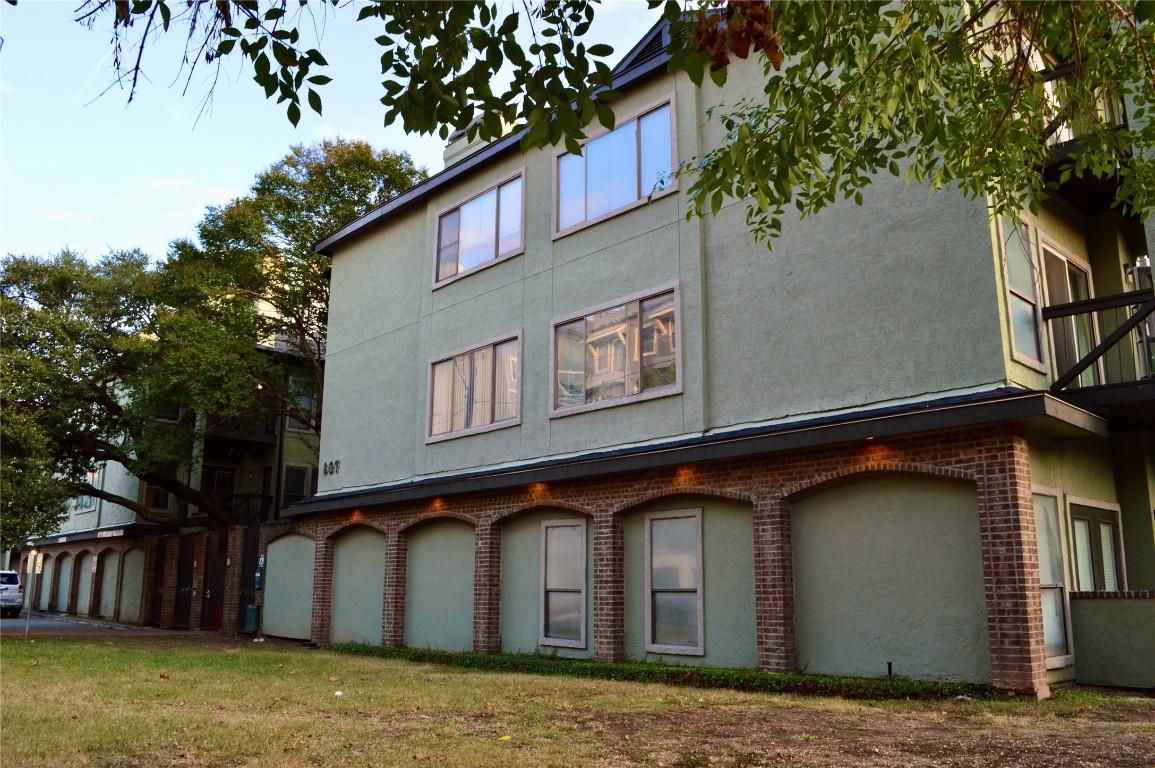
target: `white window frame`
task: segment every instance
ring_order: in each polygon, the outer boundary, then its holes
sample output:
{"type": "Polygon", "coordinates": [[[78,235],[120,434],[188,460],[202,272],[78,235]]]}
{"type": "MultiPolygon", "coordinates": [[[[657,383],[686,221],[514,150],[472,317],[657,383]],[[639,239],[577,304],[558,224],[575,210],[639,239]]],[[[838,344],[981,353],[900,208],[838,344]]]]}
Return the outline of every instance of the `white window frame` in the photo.
{"type": "Polygon", "coordinates": [[[644,560],[645,578],[645,652],[652,653],[674,655],[705,656],[704,629],[704,586],[702,509],[665,510],[646,513],[644,531],[645,541],[644,560]],[[653,601],[652,572],[651,530],[653,521],[673,518],[694,518],[697,528],[696,544],[697,574],[696,594],[697,598],[697,646],[657,644],[653,642],[653,628],[652,605],[653,601]]]}
{"type": "MultiPolygon", "coordinates": [[[[1059,245],[1040,230],[1038,234],[1041,275],[1040,281],[1047,307],[1056,303],[1052,296],[1047,278],[1045,251],[1049,251],[1056,257],[1075,266],[1086,274],[1089,299],[1095,297],[1092,268],[1088,261],[1074,255],[1068,250],[1059,245]]],[[[1066,317],[1046,324],[1045,335],[1050,346],[1049,358],[1051,369],[1057,378],[1063,371],[1059,370],[1057,363],[1058,350],[1054,338],[1054,322],[1072,322],[1075,317],[1066,317]]],[[[1102,367],[1103,359],[1101,358],[1083,372],[1093,371],[1100,384],[1105,381],[1105,372],[1102,367]]],[[[1099,340],[1098,313],[1090,313],[1092,338],[1092,349],[1099,340]]]]}
{"type": "Polygon", "coordinates": [[[1047,655],[1046,669],[1055,669],[1068,667],[1074,663],[1073,632],[1070,606],[1071,578],[1067,529],[1066,506],[1064,496],[1059,489],[1041,485],[1032,485],[1032,503],[1034,496],[1044,496],[1054,500],[1057,517],[1056,523],[1058,530],[1063,584],[1040,583],[1040,593],[1043,588],[1061,588],[1063,617],[1066,646],[1066,653],[1047,655]]]}
{"type": "MultiPolygon", "coordinates": [[[[1094,509],[1103,512],[1113,514],[1117,528],[1118,540],[1118,550],[1116,554],[1118,559],[1118,591],[1124,591],[1128,589],[1123,523],[1120,504],[1073,496],[1067,496],[1065,506],[1068,529],[1067,533],[1071,542],[1069,567],[1071,575],[1072,591],[1092,591],[1090,590],[1080,590],[1077,581],[1077,556],[1075,544],[1074,523],[1076,516],[1071,507],[1075,505],[1094,509]]],[[[1092,536],[1098,533],[1094,530],[1092,536]]]]}
{"type": "Polygon", "coordinates": [[[586,520],[578,518],[545,520],[541,524],[540,563],[538,641],[539,645],[545,646],[583,649],[587,648],[587,623],[588,577],[587,529],[586,520]],[[582,566],[582,586],[580,592],[580,639],[572,639],[549,637],[546,633],[547,587],[547,529],[576,526],[580,532],[580,551],[582,566]]]}
{"type": "MultiPolygon", "coordinates": [[[[560,228],[561,187],[560,182],[560,159],[571,154],[562,146],[555,154],[553,160],[553,185],[551,206],[552,232],[552,239],[556,240],[674,193],[678,191],[678,179],[672,179],[663,189],[653,192],[639,190],[640,196],[632,202],[565,228],[560,228]]],[[[671,171],[676,168],[678,151],[676,125],[676,108],[674,96],[672,94],[644,106],[636,111],[615,118],[615,131],[631,121],[639,121],[648,114],[664,107],[669,106],[670,124],[670,145],[671,149],[670,166],[671,171]]],[[[578,143],[583,146],[613,131],[603,127],[578,143]]]]}
{"type": "MultiPolygon", "coordinates": [[[[680,305],[680,291],[677,283],[671,283],[647,291],[639,292],[580,311],[556,318],[551,322],[550,335],[550,359],[549,418],[553,419],[579,413],[680,394],[683,386],[682,345],[682,315],[680,305]],[[599,312],[656,297],[672,291],[675,322],[674,337],[675,351],[675,383],[643,390],[637,393],[590,403],[558,407],[557,402],[557,367],[558,363],[557,334],[558,327],[599,312]]],[[[639,315],[639,336],[637,346],[641,355],[641,319],[639,315]]]]}
{"type": "Polygon", "coordinates": [[[996,224],[996,230],[998,237],[997,250],[1002,268],[1011,353],[1013,360],[1041,373],[1050,374],[1050,368],[1047,363],[1049,355],[1046,345],[1048,337],[1043,324],[1041,305],[1043,293],[1043,281],[1036,254],[1039,250],[1036,240],[1037,226],[1031,222],[1023,221],[1017,228],[1027,228],[1026,255],[1032,271],[1033,297],[1025,296],[1012,287],[1006,245],[1007,239],[1011,236],[1006,229],[1007,217],[998,217],[996,224]],[[1025,352],[1021,352],[1016,338],[1012,297],[1016,297],[1031,304],[1033,308],[1035,331],[1041,359],[1035,359],[1025,352]]]}
{"type": "MultiPolygon", "coordinates": [[[[526,230],[525,205],[526,187],[524,167],[486,186],[486,188],[437,211],[434,218],[434,253],[432,273],[432,289],[436,290],[463,278],[525,253],[526,230]],[[442,218],[456,210],[518,178],[522,180],[522,197],[520,209],[520,242],[517,247],[505,253],[496,252],[494,258],[485,261],[469,269],[459,272],[444,279],[439,279],[440,269],[440,254],[441,246],[440,239],[442,218]]],[[[495,250],[500,249],[500,237],[495,243],[495,250]]],[[[498,197],[498,210],[500,215],[500,191],[498,197]]],[[[500,228],[499,220],[495,225],[500,228]]]]}
{"type": "Polygon", "coordinates": [[[522,410],[521,406],[523,374],[522,362],[523,354],[522,333],[520,331],[514,334],[504,335],[430,359],[427,368],[427,396],[425,412],[425,443],[430,444],[456,438],[498,430],[520,425],[522,410]],[[510,341],[516,341],[518,348],[516,378],[518,386],[516,415],[512,418],[488,424],[455,431],[450,431],[433,435],[434,369],[436,365],[459,356],[489,347],[493,347],[510,341]]]}

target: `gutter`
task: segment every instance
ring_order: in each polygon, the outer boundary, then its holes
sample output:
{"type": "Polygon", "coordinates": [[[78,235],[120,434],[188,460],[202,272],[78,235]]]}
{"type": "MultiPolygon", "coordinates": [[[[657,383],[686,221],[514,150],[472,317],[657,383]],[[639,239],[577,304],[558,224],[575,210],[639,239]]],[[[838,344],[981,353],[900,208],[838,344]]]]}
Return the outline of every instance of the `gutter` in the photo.
{"type": "Polygon", "coordinates": [[[408,481],[354,491],[324,494],[284,509],[284,518],[449,495],[511,488],[532,483],[582,479],[613,474],[666,468],[692,463],[750,457],[869,439],[1030,419],[1043,420],[1075,432],[1107,436],[1106,420],[1047,393],[1004,388],[980,395],[944,398],[915,406],[895,406],[863,412],[684,438],[661,444],[598,451],[526,464],[408,481]]]}

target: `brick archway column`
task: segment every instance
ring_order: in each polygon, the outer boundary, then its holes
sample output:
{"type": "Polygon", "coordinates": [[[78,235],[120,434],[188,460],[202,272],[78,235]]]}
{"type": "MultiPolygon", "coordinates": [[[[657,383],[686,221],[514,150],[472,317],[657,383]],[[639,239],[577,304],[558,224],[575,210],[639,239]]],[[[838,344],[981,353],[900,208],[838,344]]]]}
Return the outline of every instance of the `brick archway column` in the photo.
{"type": "Polygon", "coordinates": [[[91,573],[88,613],[89,617],[99,616],[99,606],[102,596],[103,578],[103,574],[106,564],[107,552],[98,552],[93,552],[94,564],[96,568],[95,573],[91,573]]]}
{"type": "Polygon", "coordinates": [[[126,544],[122,543],[116,547],[117,557],[117,572],[115,580],[115,590],[113,612],[113,617],[117,622],[121,621],[121,609],[124,585],[125,563],[126,555],[130,548],[126,544]]]}
{"type": "Polygon", "coordinates": [[[236,635],[238,626],[242,577],[241,567],[245,526],[231,526],[221,535],[227,535],[227,547],[223,602],[220,632],[227,635],[236,635]]]}
{"type": "Polygon", "coordinates": [[[758,669],[778,673],[793,671],[796,667],[793,572],[789,509],[787,504],[779,498],[759,498],[754,505],[754,555],[756,619],[758,669]]]}
{"type": "Polygon", "coordinates": [[[491,522],[482,521],[475,528],[475,549],[473,631],[473,643],[475,652],[500,653],[500,570],[501,548],[500,529],[491,522]]]}
{"type": "Polygon", "coordinates": [[[382,642],[384,646],[403,647],[405,643],[406,572],[407,564],[407,539],[400,531],[393,529],[387,535],[385,573],[385,586],[383,612],[382,642]]]}
{"type": "Polygon", "coordinates": [[[311,641],[319,645],[329,645],[331,636],[331,626],[334,544],[331,539],[321,539],[316,542],[313,594],[311,641]]]}
{"type": "Polygon", "coordinates": [[[154,576],[159,544],[159,537],[153,536],[143,541],[145,556],[144,570],[141,589],[141,626],[151,625],[154,608],[155,581],[154,576]]]}
{"type": "Polygon", "coordinates": [[[1019,435],[1008,434],[1004,440],[993,443],[979,490],[980,525],[993,685],[1002,689],[1026,693],[1041,698],[1049,696],[1046,674],[1041,595],[1039,587],[1037,548],[1027,441],[1019,435]]]}
{"type": "Polygon", "coordinates": [[[621,518],[602,511],[595,517],[593,542],[594,576],[594,654],[598,661],[618,661],[625,659],[624,552],[624,534],[621,518]]]}

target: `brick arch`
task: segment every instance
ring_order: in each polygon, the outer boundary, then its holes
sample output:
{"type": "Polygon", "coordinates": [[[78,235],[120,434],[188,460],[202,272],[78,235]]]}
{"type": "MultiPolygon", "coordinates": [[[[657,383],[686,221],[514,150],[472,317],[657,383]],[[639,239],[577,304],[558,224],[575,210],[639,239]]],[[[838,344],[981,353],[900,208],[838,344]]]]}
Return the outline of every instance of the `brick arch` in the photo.
{"type": "Polygon", "coordinates": [[[480,528],[479,523],[475,516],[451,511],[430,514],[426,514],[403,524],[397,529],[400,535],[404,536],[416,529],[428,524],[444,519],[452,519],[468,523],[475,528],[480,528]]]}
{"type": "Polygon", "coordinates": [[[638,507],[664,499],[688,495],[694,495],[721,498],[753,504],[753,498],[751,494],[733,490],[699,486],[688,486],[675,489],[668,488],[644,494],[612,510],[611,515],[616,518],[620,518],[638,507]]]}
{"type": "MultiPolygon", "coordinates": [[[[339,538],[353,529],[359,527],[363,527],[370,528],[388,536],[389,532],[386,526],[380,522],[369,520],[362,520],[354,522],[346,522],[339,525],[323,537],[323,541],[334,542],[339,538]]],[[[316,542],[317,538],[300,530],[291,530],[279,535],[278,538],[289,533],[299,533],[315,540],[316,542]]]]}
{"type": "Polygon", "coordinates": [[[974,472],[960,469],[915,463],[889,462],[875,462],[841,468],[812,477],[784,488],[781,497],[783,501],[789,502],[838,484],[863,477],[882,474],[928,475],[948,479],[968,481],[977,484],[978,480],[974,472]]]}
{"type": "Polygon", "coordinates": [[[578,513],[593,519],[596,514],[594,510],[571,502],[546,500],[528,503],[501,513],[493,518],[490,522],[491,526],[498,527],[517,518],[537,511],[551,509],[559,509],[578,513]]]}
{"type": "MultiPolygon", "coordinates": [[[[300,535],[315,542],[319,539],[315,534],[307,530],[301,529],[282,530],[265,542],[266,551],[269,544],[290,535],[300,535]]],[[[364,523],[352,523],[338,529],[325,538],[333,539],[338,537],[345,532],[351,527],[357,525],[369,525],[364,523]]],[[[374,525],[369,527],[378,527],[374,525]]]]}

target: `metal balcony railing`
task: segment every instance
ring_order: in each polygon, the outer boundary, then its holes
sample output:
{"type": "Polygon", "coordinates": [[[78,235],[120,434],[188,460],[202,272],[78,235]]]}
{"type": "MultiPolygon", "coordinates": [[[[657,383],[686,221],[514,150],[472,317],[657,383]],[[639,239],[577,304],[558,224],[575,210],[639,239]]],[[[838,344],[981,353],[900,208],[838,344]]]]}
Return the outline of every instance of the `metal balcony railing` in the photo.
{"type": "Polygon", "coordinates": [[[1043,318],[1050,330],[1054,346],[1058,375],[1050,390],[1054,392],[1155,381],[1155,293],[1150,287],[1125,293],[1050,306],[1043,310],[1043,318]]]}

